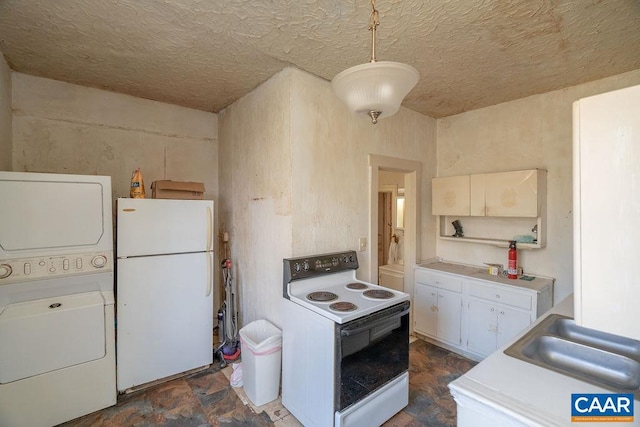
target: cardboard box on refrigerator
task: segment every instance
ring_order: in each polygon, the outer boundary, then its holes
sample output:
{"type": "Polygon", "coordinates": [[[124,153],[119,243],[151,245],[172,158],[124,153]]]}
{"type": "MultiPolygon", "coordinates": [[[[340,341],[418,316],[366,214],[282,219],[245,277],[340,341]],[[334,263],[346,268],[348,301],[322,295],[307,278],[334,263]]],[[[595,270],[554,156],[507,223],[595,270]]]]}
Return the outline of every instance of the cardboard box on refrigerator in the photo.
{"type": "Polygon", "coordinates": [[[152,190],[152,198],[157,199],[174,199],[197,200],[203,199],[204,190],[204,184],[199,182],[186,182],[166,180],[153,181],[151,186],[152,190]]]}

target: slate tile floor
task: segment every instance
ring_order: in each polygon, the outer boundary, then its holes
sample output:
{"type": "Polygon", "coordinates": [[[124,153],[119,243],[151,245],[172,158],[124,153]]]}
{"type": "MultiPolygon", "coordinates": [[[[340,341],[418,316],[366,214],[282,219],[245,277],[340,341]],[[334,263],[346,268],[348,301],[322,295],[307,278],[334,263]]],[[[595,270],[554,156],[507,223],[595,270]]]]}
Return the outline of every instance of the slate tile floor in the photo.
{"type": "MultiPolygon", "coordinates": [[[[252,406],[241,388],[230,387],[231,366],[221,370],[216,362],[211,368],[140,391],[118,397],[117,405],[62,424],[66,427],[85,426],[186,426],[237,426],[258,427],[262,426],[285,427],[302,425],[281,405],[280,399],[259,407],[252,406]]],[[[476,363],[421,340],[415,340],[410,345],[410,386],[408,406],[383,425],[387,427],[418,426],[456,426],[456,406],[446,385],[472,368],[476,363]]]]}

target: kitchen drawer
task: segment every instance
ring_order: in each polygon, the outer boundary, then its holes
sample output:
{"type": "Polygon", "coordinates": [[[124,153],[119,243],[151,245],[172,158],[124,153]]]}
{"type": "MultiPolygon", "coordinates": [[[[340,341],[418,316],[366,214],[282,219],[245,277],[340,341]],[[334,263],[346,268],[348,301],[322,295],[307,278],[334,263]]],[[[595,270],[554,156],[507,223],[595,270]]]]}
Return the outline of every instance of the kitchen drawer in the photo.
{"type": "Polygon", "coordinates": [[[532,296],[508,290],[503,288],[488,286],[479,283],[469,282],[469,295],[491,301],[516,307],[527,310],[531,310],[532,306],[532,296]]]}
{"type": "Polygon", "coordinates": [[[459,277],[452,276],[435,272],[434,271],[421,268],[415,268],[415,282],[429,285],[454,292],[461,293],[462,291],[462,279],[459,277]]]}

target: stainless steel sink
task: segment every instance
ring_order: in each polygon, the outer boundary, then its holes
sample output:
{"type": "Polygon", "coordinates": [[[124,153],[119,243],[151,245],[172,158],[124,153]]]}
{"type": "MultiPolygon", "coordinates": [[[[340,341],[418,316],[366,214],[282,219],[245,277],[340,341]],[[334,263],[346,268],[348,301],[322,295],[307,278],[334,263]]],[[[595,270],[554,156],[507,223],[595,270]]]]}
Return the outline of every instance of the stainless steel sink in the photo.
{"type": "Polygon", "coordinates": [[[525,335],[504,351],[508,355],[544,368],[588,382],[616,392],[634,393],[636,400],[640,400],[640,341],[630,339],[578,326],[570,317],[552,314],[539,323],[525,335]]]}

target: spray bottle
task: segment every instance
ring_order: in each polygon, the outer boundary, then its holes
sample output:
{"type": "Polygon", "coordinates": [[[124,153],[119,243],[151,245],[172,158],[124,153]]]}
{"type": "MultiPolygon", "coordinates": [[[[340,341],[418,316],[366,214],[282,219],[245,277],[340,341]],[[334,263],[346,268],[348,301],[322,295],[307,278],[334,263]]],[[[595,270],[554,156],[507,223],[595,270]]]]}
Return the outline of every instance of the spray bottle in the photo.
{"type": "Polygon", "coordinates": [[[509,241],[508,260],[508,271],[507,269],[509,279],[517,279],[517,254],[516,241],[509,241]]]}

